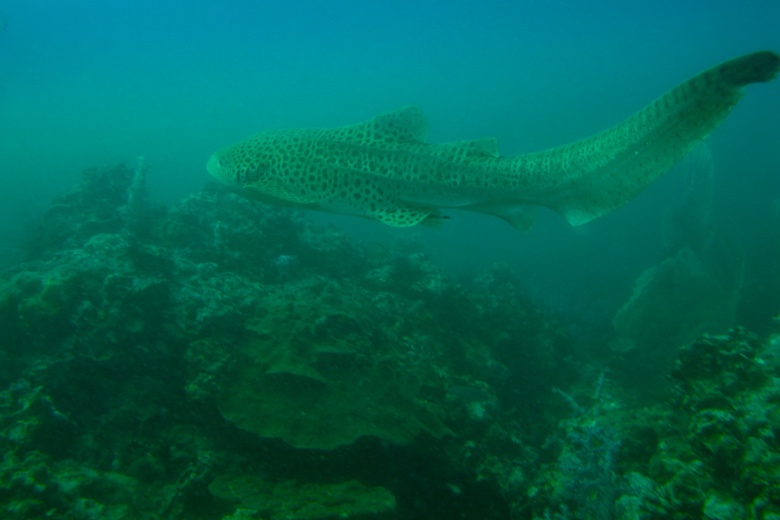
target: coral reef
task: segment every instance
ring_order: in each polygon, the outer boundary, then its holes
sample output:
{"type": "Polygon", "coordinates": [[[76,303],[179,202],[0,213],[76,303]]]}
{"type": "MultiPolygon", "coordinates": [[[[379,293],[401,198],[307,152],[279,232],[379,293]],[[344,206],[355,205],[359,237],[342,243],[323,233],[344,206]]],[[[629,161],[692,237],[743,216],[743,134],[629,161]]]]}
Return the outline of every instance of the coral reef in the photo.
{"type": "Polygon", "coordinates": [[[369,488],[355,481],[351,481],[337,484],[308,484],[300,485],[293,481],[271,483],[253,475],[222,475],[214,480],[208,488],[214,495],[227,500],[240,502],[241,506],[248,510],[258,511],[271,520],[282,520],[288,518],[312,520],[339,518],[379,517],[395,508],[395,497],[382,487],[369,488]]]}
{"type": "MultiPolygon", "coordinates": [[[[499,264],[468,283],[455,283],[414,247],[392,251],[353,242],[334,230],[313,226],[293,211],[254,204],[213,185],[167,209],[145,198],[144,165],[141,161],[135,171],[122,166],[87,170],[80,186],[55,201],[30,244],[28,260],[3,274],[0,291],[0,516],[4,518],[167,520],[380,518],[489,520],[549,518],[651,520],[659,519],[777,520],[780,516],[780,335],[759,338],[738,328],[720,336],[693,336],[696,325],[682,327],[680,336],[651,335],[634,320],[633,336],[657,343],[675,360],[670,376],[674,386],[667,399],[638,402],[621,385],[620,373],[587,362],[562,325],[544,316],[525,294],[517,275],[499,264]],[[663,344],[677,336],[684,346],[663,344]]],[[[644,287],[663,301],[661,278],[656,276],[644,287]]],[[[681,252],[673,258],[699,267],[697,254],[681,252]]]]}
{"type": "Polygon", "coordinates": [[[665,247],[665,256],[657,265],[647,268],[637,279],[631,296],[613,317],[616,336],[611,348],[627,358],[622,371],[628,373],[636,386],[662,386],[662,381],[652,381],[651,374],[664,376],[673,365],[679,347],[694,340],[700,333],[723,334],[733,326],[740,301],[746,272],[746,255],[739,242],[718,226],[713,217],[714,191],[714,160],[706,143],[701,143],[685,161],[687,184],[684,198],[678,206],[666,209],[662,229],[665,247]],[[644,374],[633,370],[633,366],[642,366],[644,374]]]}
{"type": "MultiPolygon", "coordinates": [[[[357,244],[333,230],[314,227],[291,211],[254,204],[213,185],[168,209],[147,200],[143,183],[146,167],[141,161],[135,171],[122,166],[86,170],[82,183],[52,204],[31,242],[27,261],[4,274],[0,289],[0,389],[0,436],[3,513],[11,518],[236,518],[279,513],[280,504],[251,512],[259,502],[212,491],[228,478],[257,479],[293,495],[336,492],[345,496],[339,518],[375,516],[392,512],[407,518],[446,518],[453,510],[482,519],[487,502],[497,518],[506,514],[497,481],[478,482],[479,457],[458,461],[463,445],[477,445],[490,436],[533,436],[553,419],[497,426],[492,421],[500,415],[539,414],[545,399],[535,399],[517,408],[514,401],[561,377],[567,336],[541,316],[505,268],[496,268],[469,290],[447,278],[420,253],[395,253],[357,244]],[[384,508],[369,510],[364,498],[373,493],[384,508]],[[458,490],[468,489],[468,506],[458,490]]],[[[285,518],[314,518],[301,509],[285,518]]]]}
{"type": "Polygon", "coordinates": [[[437,401],[426,396],[424,387],[436,385],[435,365],[422,363],[410,357],[407,349],[415,348],[432,350],[436,347],[405,337],[401,325],[421,329],[431,328],[430,317],[418,316],[412,303],[404,299],[381,297],[354,284],[315,279],[271,289],[261,299],[256,316],[248,320],[246,328],[258,335],[234,356],[247,358],[247,363],[239,363],[231,378],[234,382],[225,391],[220,403],[223,414],[242,428],[267,437],[279,437],[295,447],[329,449],[352,443],[363,435],[372,435],[395,443],[408,443],[423,431],[436,437],[451,433],[442,421],[444,413],[437,401]]]}
{"type": "Polygon", "coordinates": [[[575,416],[562,422],[560,432],[552,436],[550,444],[556,447],[556,459],[539,474],[527,492],[529,504],[535,504],[536,518],[641,519],[737,519],[766,520],[780,518],[780,445],[777,440],[780,429],[780,336],[774,336],[765,342],[739,328],[724,336],[702,336],[682,349],[671,376],[676,383],[673,398],[667,403],[630,410],[605,391],[588,407],[575,408],[575,416]]]}

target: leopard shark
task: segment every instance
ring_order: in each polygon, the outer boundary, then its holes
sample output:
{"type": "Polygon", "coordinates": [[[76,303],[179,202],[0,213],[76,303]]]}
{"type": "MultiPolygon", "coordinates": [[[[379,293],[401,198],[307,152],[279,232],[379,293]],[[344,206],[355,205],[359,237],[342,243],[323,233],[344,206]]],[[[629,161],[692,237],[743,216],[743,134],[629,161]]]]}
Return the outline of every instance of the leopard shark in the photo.
{"type": "Polygon", "coordinates": [[[438,227],[446,217],[441,209],[461,209],[498,216],[520,230],[531,230],[538,205],[550,208],[564,217],[573,226],[584,224],[629,202],[692,150],[724,120],[743,95],[743,89],[749,84],[774,80],[780,69],[780,55],[771,51],[760,51],[726,61],[684,81],[620,124],[588,138],[554,148],[517,156],[501,156],[495,137],[437,144],[425,143],[429,125],[420,106],[408,106],[353,125],[335,128],[273,130],[261,132],[212,154],[206,168],[213,177],[251,199],[299,208],[365,217],[399,228],[421,224],[438,227]]]}

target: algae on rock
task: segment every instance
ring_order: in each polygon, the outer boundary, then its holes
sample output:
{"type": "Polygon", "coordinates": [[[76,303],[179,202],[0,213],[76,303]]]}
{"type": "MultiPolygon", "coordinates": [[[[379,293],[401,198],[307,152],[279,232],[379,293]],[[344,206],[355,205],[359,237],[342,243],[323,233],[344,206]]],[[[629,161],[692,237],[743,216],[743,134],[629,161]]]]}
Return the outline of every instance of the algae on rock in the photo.
{"type": "Polygon", "coordinates": [[[47,211],[26,263],[5,274],[0,289],[0,433],[0,514],[22,519],[54,512],[62,518],[97,516],[127,520],[154,518],[268,518],[268,510],[237,508],[204,491],[217,474],[256,472],[273,483],[288,479],[329,483],[347,481],[338,488],[273,485],[276,491],[308,496],[318,492],[352,496],[345,503],[363,504],[357,479],[389,489],[374,488],[375,507],[389,510],[395,499],[412,518],[501,518],[506,506],[494,481],[473,482],[482,456],[511,455],[532,465],[514,440],[532,430],[544,434],[544,399],[538,391],[561,373],[562,357],[553,333],[531,303],[517,294],[518,283],[493,275],[493,285],[465,289],[444,274],[422,254],[375,254],[337,231],[318,228],[286,210],[266,208],[210,185],[170,209],[140,202],[143,178],[121,167],[85,171],[84,181],[47,211]],[[295,270],[280,271],[279,259],[295,258],[295,270]],[[469,411],[477,387],[479,407],[469,411]]]}
{"type": "Polygon", "coordinates": [[[741,286],[742,262],[724,277],[718,276],[690,250],[684,248],[674,256],[645,271],[637,281],[633,296],[616,314],[614,322],[624,350],[636,348],[650,350],[664,346],[675,348],[692,340],[701,333],[725,333],[732,324],[741,286]]]}
{"type": "Polygon", "coordinates": [[[257,337],[243,348],[243,358],[223,395],[220,407],[223,415],[244,429],[266,437],[280,437],[293,447],[328,449],[350,444],[362,436],[371,435],[400,444],[408,443],[422,431],[438,437],[451,432],[442,422],[443,412],[437,403],[425,398],[421,391],[425,384],[433,384],[433,367],[414,364],[392,333],[392,315],[372,310],[371,294],[357,288],[343,285],[335,289],[330,281],[277,289],[270,293],[258,309],[258,316],[247,324],[257,337]]]}
{"type": "Polygon", "coordinates": [[[376,517],[394,510],[396,503],[394,496],[386,489],[379,487],[368,487],[356,481],[351,481],[334,484],[302,484],[292,481],[273,483],[252,475],[228,475],[218,476],[209,486],[211,493],[220,498],[236,502],[242,507],[262,512],[264,517],[273,520],[320,520],[376,517]]]}

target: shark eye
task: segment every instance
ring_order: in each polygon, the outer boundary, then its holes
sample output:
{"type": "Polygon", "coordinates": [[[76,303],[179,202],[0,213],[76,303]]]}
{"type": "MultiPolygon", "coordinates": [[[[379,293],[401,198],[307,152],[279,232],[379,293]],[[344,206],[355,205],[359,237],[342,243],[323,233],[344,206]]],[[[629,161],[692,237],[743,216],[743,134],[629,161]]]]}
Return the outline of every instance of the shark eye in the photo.
{"type": "Polygon", "coordinates": [[[270,168],[269,164],[262,163],[258,165],[252,165],[252,167],[248,173],[245,178],[247,182],[255,181],[264,177],[269,173],[270,168]]]}

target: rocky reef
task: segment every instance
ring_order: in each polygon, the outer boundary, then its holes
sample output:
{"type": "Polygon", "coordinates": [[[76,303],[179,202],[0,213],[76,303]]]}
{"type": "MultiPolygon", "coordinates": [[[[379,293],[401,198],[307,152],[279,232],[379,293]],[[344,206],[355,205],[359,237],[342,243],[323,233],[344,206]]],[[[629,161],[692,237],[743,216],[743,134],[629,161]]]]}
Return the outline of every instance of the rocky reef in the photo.
{"type": "MultiPolygon", "coordinates": [[[[545,399],[521,400],[562,377],[568,338],[554,324],[546,322],[507,269],[498,266],[467,289],[449,279],[420,253],[398,253],[350,241],[336,230],[314,227],[293,212],[252,203],[212,185],[169,209],[153,203],[145,195],[142,164],[134,171],[123,166],[87,170],[79,187],[54,201],[29,245],[28,261],[5,273],[0,294],[0,389],[0,446],[5,455],[0,472],[0,500],[9,518],[226,518],[236,514],[277,518],[345,518],[390,515],[435,518],[463,508],[460,489],[471,487],[472,517],[487,503],[505,517],[499,482],[479,482],[475,463],[453,460],[460,446],[477,443],[498,427],[492,419],[506,411],[540,417],[545,399]],[[266,499],[224,492],[227,480],[268,490],[266,499]],[[292,506],[296,498],[319,507],[292,506]]],[[[508,426],[503,436],[521,438],[544,428],[544,421],[532,426],[508,426]]]]}
{"type": "Polygon", "coordinates": [[[145,167],[118,167],[88,169],[76,189],[54,201],[29,244],[27,261],[3,274],[0,290],[0,517],[15,519],[240,519],[307,520],[337,518],[470,519],[780,519],[780,368],[779,336],[760,339],[740,329],[721,336],[701,336],[680,350],[672,376],[675,386],[670,399],[638,403],[622,390],[605,365],[586,365],[564,326],[542,315],[508,267],[498,265],[468,283],[457,283],[432,264],[420,250],[395,251],[349,240],[337,230],[313,226],[294,211],[255,204],[212,184],[169,209],[147,199],[143,185],[145,167]]]}
{"type": "Polygon", "coordinates": [[[558,431],[550,436],[549,444],[561,446],[556,459],[542,468],[529,492],[528,502],[545,504],[544,514],[537,514],[535,518],[653,519],[767,520],[780,518],[780,442],[780,334],[765,341],[739,328],[719,337],[704,335],[682,348],[670,378],[675,385],[668,401],[630,407],[615,396],[606,378],[601,379],[587,407],[573,403],[572,417],[561,422],[558,431]]]}

